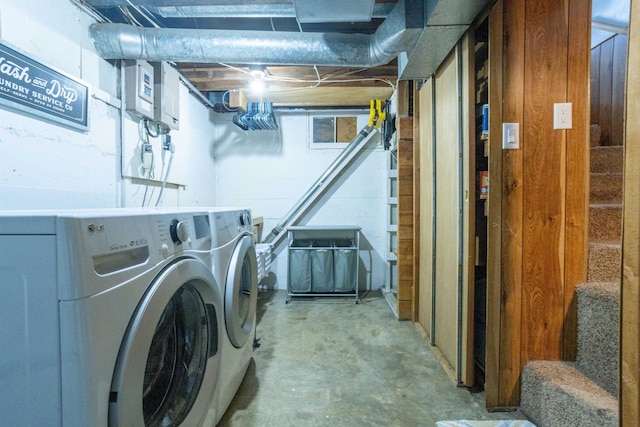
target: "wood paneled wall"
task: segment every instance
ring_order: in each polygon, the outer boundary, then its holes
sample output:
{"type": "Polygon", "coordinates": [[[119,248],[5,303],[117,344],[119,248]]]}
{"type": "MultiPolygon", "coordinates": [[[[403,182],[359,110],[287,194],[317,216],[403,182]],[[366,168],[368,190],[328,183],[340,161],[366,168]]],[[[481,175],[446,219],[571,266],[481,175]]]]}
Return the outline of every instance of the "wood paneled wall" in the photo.
{"type": "Polygon", "coordinates": [[[592,49],[591,54],[591,102],[590,123],[599,125],[601,129],[601,136],[600,145],[622,145],[624,129],[625,73],[626,75],[628,37],[624,35],[616,35],[592,49]]]}
{"type": "Polygon", "coordinates": [[[499,0],[492,9],[490,19],[490,101],[491,155],[500,159],[490,159],[490,187],[495,189],[494,178],[501,186],[499,212],[495,202],[490,202],[489,219],[489,245],[499,245],[500,269],[492,257],[498,256],[494,248],[489,250],[488,291],[487,381],[486,396],[489,408],[515,406],[519,404],[519,379],[522,368],[528,361],[571,359],[575,353],[574,287],[586,279],[586,260],[588,144],[589,43],[590,1],[586,0],[499,0]],[[573,130],[553,130],[553,103],[573,102],[573,130]],[[501,126],[503,122],[520,122],[520,150],[501,151],[501,126]]]}
{"type": "Polygon", "coordinates": [[[398,161],[398,258],[397,263],[398,285],[397,303],[399,320],[412,320],[414,316],[414,267],[415,263],[414,246],[414,155],[413,150],[414,134],[413,117],[409,117],[409,110],[408,106],[410,85],[408,81],[402,81],[399,86],[398,91],[404,95],[399,98],[398,118],[398,145],[397,149],[398,161]]]}
{"type": "Polygon", "coordinates": [[[636,71],[640,66],[640,2],[634,1],[631,7],[631,20],[629,36],[629,69],[626,93],[627,97],[626,106],[627,114],[625,148],[625,168],[623,242],[623,264],[621,322],[621,337],[620,426],[625,427],[637,426],[640,418],[640,261],[640,166],[640,122],[636,119],[640,114],[640,75],[636,71]]]}

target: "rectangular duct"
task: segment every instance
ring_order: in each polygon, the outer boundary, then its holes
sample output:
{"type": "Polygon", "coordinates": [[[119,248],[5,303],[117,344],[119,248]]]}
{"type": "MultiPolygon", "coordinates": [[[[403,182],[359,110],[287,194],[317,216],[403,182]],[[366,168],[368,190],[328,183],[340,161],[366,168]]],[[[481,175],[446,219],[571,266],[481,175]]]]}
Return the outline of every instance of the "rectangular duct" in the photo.
{"type": "Polygon", "coordinates": [[[298,22],[303,23],[345,22],[369,22],[372,17],[375,0],[352,0],[348,1],[340,0],[326,0],[322,1],[312,0],[294,0],[296,15],[298,22]]]}
{"type": "Polygon", "coordinates": [[[425,0],[425,18],[426,26],[413,49],[408,52],[400,54],[398,59],[399,67],[399,76],[400,80],[423,79],[432,75],[464,34],[475,19],[487,5],[488,0],[425,0]]]}

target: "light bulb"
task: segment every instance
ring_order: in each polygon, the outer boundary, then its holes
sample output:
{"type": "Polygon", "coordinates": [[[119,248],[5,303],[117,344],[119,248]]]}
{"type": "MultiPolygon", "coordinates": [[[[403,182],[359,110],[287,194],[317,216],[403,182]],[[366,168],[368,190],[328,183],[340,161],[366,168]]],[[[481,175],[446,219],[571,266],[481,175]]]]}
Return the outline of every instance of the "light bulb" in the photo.
{"type": "Polygon", "coordinates": [[[263,80],[255,79],[250,83],[250,88],[252,92],[258,94],[262,93],[265,88],[265,84],[263,80]]]}

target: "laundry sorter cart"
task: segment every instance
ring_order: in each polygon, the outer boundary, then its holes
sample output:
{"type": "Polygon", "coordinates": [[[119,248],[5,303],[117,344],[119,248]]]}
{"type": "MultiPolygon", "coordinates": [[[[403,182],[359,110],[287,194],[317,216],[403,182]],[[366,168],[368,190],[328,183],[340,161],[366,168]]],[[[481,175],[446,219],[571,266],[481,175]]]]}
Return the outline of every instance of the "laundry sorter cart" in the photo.
{"type": "Polygon", "coordinates": [[[286,302],[290,302],[292,297],[349,296],[354,298],[354,304],[359,302],[358,284],[359,242],[361,226],[293,226],[288,228],[288,276],[287,284],[288,296],[286,302]]]}

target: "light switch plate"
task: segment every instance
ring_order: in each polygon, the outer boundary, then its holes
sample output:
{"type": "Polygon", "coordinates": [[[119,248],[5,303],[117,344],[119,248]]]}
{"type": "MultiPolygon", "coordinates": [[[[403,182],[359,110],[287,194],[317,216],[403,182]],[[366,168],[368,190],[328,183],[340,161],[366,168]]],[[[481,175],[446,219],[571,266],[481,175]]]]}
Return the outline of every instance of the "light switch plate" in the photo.
{"type": "Polygon", "coordinates": [[[502,130],[502,149],[520,149],[519,123],[503,123],[502,130]]]}

